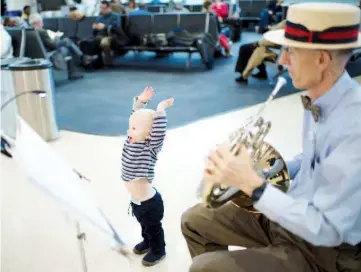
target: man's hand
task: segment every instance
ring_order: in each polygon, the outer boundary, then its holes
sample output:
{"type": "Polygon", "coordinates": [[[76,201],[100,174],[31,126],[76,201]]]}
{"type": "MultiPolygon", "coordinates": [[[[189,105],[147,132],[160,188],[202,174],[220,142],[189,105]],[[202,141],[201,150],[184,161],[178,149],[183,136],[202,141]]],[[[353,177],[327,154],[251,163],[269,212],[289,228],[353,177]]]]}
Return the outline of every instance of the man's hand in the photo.
{"type": "Polygon", "coordinates": [[[94,23],[92,26],[92,28],[97,30],[101,30],[105,28],[105,25],[102,23],[94,23]]]}
{"type": "Polygon", "coordinates": [[[163,111],[169,107],[173,105],[174,101],[174,98],[171,98],[164,100],[159,103],[157,107],[157,111],[163,111]]]}
{"type": "Polygon", "coordinates": [[[98,23],[98,30],[103,30],[105,27],[106,26],[102,23],[98,23]]]}
{"type": "Polygon", "coordinates": [[[151,98],[154,94],[154,91],[152,87],[146,87],[143,91],[138,97],[138,100],[143,103],[147,103],[151,98]]]}
{"type": "Polygon", "coordinates": [[[263,182],[262,180],[253,169],[251,158],[246,148],[239,146],[234,149],[239,150],[238,154],[230,151],[229,145],[223,144],[208,155],[206,166],[204,173],[204,180],[212,184],[217,183],[226,185],[237,188],[249,196],[251,196],[254,189],[260,186],[263,182]]]}

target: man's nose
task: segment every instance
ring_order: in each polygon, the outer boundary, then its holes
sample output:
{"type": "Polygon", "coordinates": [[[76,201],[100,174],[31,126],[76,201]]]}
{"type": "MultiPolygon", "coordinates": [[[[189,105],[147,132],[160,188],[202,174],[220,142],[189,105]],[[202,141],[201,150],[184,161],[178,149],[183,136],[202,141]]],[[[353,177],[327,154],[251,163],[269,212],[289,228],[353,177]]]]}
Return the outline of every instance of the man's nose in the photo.
{"type": "Polygon", "coordinates": [[[282,50],[278,62],[281,65],[288,65],[289,63],[288,52],[287,54],[286,50],[282,50]]]}

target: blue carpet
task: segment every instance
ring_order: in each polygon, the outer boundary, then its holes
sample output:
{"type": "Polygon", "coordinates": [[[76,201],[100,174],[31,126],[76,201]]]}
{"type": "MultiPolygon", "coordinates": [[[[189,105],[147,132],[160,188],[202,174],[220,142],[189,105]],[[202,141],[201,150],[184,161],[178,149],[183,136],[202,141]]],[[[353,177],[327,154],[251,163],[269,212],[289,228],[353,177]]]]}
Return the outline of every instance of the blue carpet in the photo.
{"type": "MultiPolygon", "coordinates": [[[[55,93],[55,104],[58,124],[60,129],[83,133],[112,136],[124,135],[127,129],[129,116],[132,104],[132,98],[137,95],[147,86],[152,86],[155,90],[155,95],[148,107],[155,109],[158,102],[171,96],[175,98],[174,106],[168,112],[170,128],[182,126],[203,118],[209,117],[250,106],[265,101],[274,86],[269,86],[269,81],[263,81],[251,78],[248,85],[240,85],[234,80],[238,75],[233,72],[238,53],[239,44],[232,45],[233,57],[228,59],[218,59],[213,70],[209,71],[205,70],[198,55],[193,54],[190,69],[185,70],[186,54],[173,54],[165,58],[159,59],[154,58],[154,54],[144,53],[137,55],[130,54],[118,60],[116,68],[103,70],[84,74],[86,78],[56,87],[55,93]]],[[[296,92],[288,78],[288,84],[280,92],[278,96],[283,96],[296,92]]],[[[258,39],[258,35],[247,33],[242,35],[242,42],[251,42],[258,39]]],[[[270,77],[276,74],[276,69],[274,65],[268,65],[267,69],[270,77]]]]}

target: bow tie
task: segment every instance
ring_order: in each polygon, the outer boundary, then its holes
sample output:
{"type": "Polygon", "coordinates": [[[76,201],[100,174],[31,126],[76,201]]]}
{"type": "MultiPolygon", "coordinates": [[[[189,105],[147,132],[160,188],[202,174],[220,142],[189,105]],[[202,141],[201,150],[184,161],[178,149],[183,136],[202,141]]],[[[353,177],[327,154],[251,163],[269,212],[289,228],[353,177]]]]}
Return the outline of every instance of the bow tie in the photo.
{"type": "Polygon", "coordinates": [[[312,105],[312,103],[310,97],[306,96],[301,96],[302,103],[305,109],[311,111],[312,114],[315,121],[316,122],[318,122],[320,115],[320,107],[316,105],[312,105]]]}

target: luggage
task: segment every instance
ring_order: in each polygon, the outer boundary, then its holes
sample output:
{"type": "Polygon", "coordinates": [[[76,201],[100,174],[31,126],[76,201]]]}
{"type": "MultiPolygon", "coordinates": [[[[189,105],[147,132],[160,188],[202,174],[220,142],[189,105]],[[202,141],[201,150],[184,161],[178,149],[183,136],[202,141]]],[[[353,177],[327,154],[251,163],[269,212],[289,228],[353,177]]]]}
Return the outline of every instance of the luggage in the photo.
{"type": "Polygon", "coordinates": [[[201,56],[202,62],[206,65],[207,69],[212,69],[214,65],[215,57],[216,53],[217,41],[214,41],[213,37],[209,34],[207,33],[203,33],[201,34],[196,36],[195,38],[196,44],[195,44],[201,56]]]}

